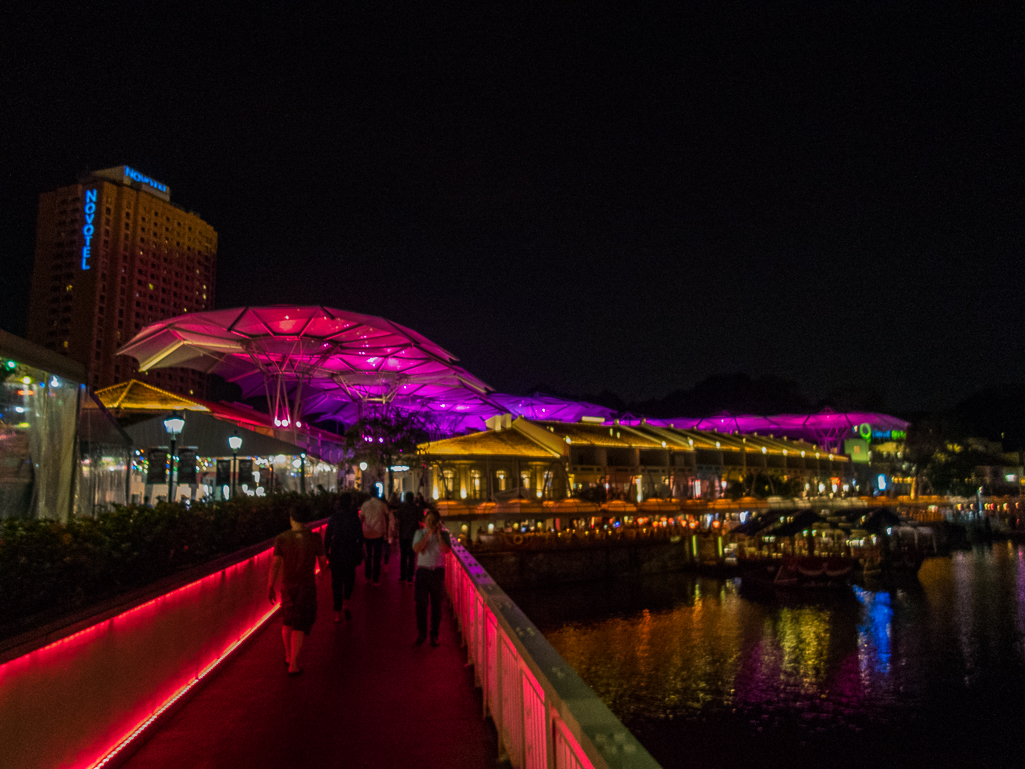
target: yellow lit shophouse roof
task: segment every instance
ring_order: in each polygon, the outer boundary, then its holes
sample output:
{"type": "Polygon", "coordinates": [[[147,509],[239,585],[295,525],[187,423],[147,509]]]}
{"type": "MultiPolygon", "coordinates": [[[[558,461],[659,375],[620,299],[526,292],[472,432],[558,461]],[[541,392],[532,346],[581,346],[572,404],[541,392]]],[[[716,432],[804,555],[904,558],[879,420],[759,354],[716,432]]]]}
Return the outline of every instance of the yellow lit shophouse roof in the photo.
{"type": "Polygon", "coordinates": [[[560,453],[542,444],[514,426],[500,431],[491,430],[418,445],[418,453],[423,455],[456,457],[485,456],[505,456],[534,457],[548,459],[554,456],[560,456],[560,453]]]}
{"type": "Polygon", "coordinates": [[[671,451],[720,450],[761,455],[785,455],[846,461],[846,457],[830,453],[810,443],[764,436],[685,430],[645,425],[634,426],[530,420],[521,417],[511,422],[503,429],[495,429],[420,445],[418,449],[421,455],[457,457],[486,456],[512,456],[549,458],[553,456],[568,456],[573,445],[609,448],[662,449],[671,451]]]}
{"type": "Polygon", "coordinates": [[[548,431],[570,445],[584,445],[614,448],[630,448],[647,449],[662,448],[662,442],[629,427],[617,425],[602,425],[583,423],[572,423],[549,421],[538,421],[531,423],[548,431]]]}
{"type": "Polygon", "coordinates": [[[198,402],[133,379],[127,382],[118,384],[96,391],[95,394],[107,409],[112,411],[121,410],[161,411],[184,410],[209,412],[210,409],[198,402]]]}

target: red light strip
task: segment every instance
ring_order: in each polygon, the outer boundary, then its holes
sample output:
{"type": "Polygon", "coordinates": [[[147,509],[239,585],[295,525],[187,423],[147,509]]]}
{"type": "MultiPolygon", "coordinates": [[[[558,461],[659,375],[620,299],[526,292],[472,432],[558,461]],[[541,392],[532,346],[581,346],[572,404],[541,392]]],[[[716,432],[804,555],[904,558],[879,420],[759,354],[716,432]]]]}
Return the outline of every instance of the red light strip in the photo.
{"type": "Polygon", "coordinates": [[[157,718],[194,687],[251,635],[258,629],[276,612],[278,607],[274,606],[243,634],[238,640],[233,643],[216,659],[205,668],[191,681],[174,694],[117,744],[115,748],[97,762],[91,765],[88,769],[100,769],[107,765],[153,723],[157,718]]]}
{"type": "MultiPolygon", "coordinates": [[[[266,622],[277,610],[279,606],[275,605],[249,628],[239,639],[226,648],[224,652],[199,673],[193,680],[180,689],[124,737],[114,748],[98,761],[90,765],[88,769],[101,769],[106,766],[163,713],[193,688],[233,651],[266,622]]],[[[177,589],[168,594],[154,599],[121,615],[123,617],[182,590],[191,588],[202,582],[239,567],[251,560],[266,554],[269,550],[260,553],[247,560],[234,565],[177,589]]],[[[319,534],[327,527],[323,525],[312,530],[319,534]]],[[[77,636],[98,626],[94,626],[73,635],[77,636]]],[[[319,562],[315,568],[316,573],[320,571],[319,562]]],[[[68,639],[62,639],[59,643],[68,639]]]]}
{"type": "MultiPolygon", "coordinates": [[[[198,589],[202,584],[220,579],[226,574],[242,567],[247,563],[268,553],[269,549],[255,555],[248,559],[208,575],[196,581],[182,586],[168,593],[158,596],[108,619],[82,629],[72,634],[37,649],[21,657],[17,657],[0,664],[0,680],[8,669],[13,669],[17,663],[23,663],[31,657],[54,652],[56,648],[67,645],[72,641],[86,635],[101,632],[113,621],[121,622],[160,602],[185,591],[198,589]]],[[[264,622],[264,618],[248,632],[264,622]]]]}
{"type": "MultiPolygon", "coordinates": [[[[203,583],[220,579],[226,574],[242,568],[247,564],[270,553],[272,549],[267,549],[245,560],[219,570],[196,581],[179,587],[168,593],[155,597],[116,616],[93,625],[12,660],[0,664],[0,679],[17,664],[24,664],[31,658],[49,652],[85,635],[99,632],[113,621],[122,621],[161,601],[185,591],[198,589],[203,583]]],[[[100,769],[106,766],[162,714],[204,678],[233,651],[259,628],[276,612],[278,607],[274,606],[249,628],[218,657],[135,727],[99,760],[93,763],[79,765],[79,769],[100,769]]],[[[326,527],[326,523],[311,529],[320,535],[326,527]]]]}

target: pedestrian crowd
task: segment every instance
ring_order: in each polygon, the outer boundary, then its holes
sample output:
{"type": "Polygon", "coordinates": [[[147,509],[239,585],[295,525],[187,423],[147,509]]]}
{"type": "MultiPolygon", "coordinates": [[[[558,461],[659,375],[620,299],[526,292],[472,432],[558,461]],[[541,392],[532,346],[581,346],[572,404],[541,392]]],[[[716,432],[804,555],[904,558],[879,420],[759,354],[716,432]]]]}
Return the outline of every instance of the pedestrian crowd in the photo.
{"type": "Polygon", "coordinates": [[[303,510],[297,506],[290,512],[290,529],[276,537],[268,580],[268,598],[272,604],[280,597],[282,613],[282,635],[289,676],[301,675],[300,652],[316,618],[317,606],[316,587],[318,562],[321,574],[330,572],[335,622],[350,621],[353,615],[346,604],[351,600],[356,584],[358,567],[362,564],[366,586],[380,586],[382,570],[387,573],[392,549],[397,543],[399,561],[398,582],[413,586],[417,634],[415,643],[418,647],[429,638],[432,646],[438,646],[443,592],[445,555],[451,550],[450,535],[441,525],[439,513],[419,494],[391,495],[387,502],[376,495],[368,496],[355,492],[339,494],[323,538],[309,529],[303,510]]]}

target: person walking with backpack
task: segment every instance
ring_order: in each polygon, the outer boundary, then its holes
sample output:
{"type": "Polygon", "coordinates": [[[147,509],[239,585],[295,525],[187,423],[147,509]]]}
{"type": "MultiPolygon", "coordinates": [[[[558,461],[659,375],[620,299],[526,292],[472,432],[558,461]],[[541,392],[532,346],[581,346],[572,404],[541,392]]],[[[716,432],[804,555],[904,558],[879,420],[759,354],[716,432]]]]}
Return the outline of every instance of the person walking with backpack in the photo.
{"type": "Polygon", "coordinates": [[[341,494],[335,504],[335,508],[328,524],[325,540],[325,550],[330,567],[334,609],[336,622],[340,621],[343,610],[346,620],[351,619],[351,612],[344,606],[344,602],[350,600],[354,588],[356,569],[363,560],[363,534],[362,525],[354,505],[352,493],[346,492],[341,494]]]}
{"type": "Polygon", "coordinates": [[[380,493],[375,491],[374,495],[364,502],[359,511],[359,516],[362,521],[364,538],[366,546],[365,577],[375,585],[380,585],[381,558],[384,539],[388,535],[389,518],[387,504],[376,494],[380,493]]]}
{"type": "Polygon", "coordinates": [[[414,500],[414,494],[410,491],[405,494],[404,501],[398,506],[396,514],[400,552],[400,570],[399,581],[408,584],[413,584],[416,556],[413,550],[413,539],[420,527],[422,516],[414,500]]]}

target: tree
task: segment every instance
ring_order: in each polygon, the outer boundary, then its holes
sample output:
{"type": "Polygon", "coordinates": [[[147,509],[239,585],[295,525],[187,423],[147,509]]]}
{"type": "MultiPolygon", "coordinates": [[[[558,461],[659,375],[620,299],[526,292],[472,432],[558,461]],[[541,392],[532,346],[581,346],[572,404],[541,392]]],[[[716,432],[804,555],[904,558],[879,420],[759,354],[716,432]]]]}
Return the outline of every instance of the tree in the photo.
{"type": "Polygon", "coordinates": [[[362,418],[347,429],[344,435],[347,449],[352,463],[357,465],[364,462],[373,467],[389,469],[396,463],[411,465],[416,458],[417,446],[429,439],[429,432],[425,420],[416,413],[395,411],[362,418]]]}

